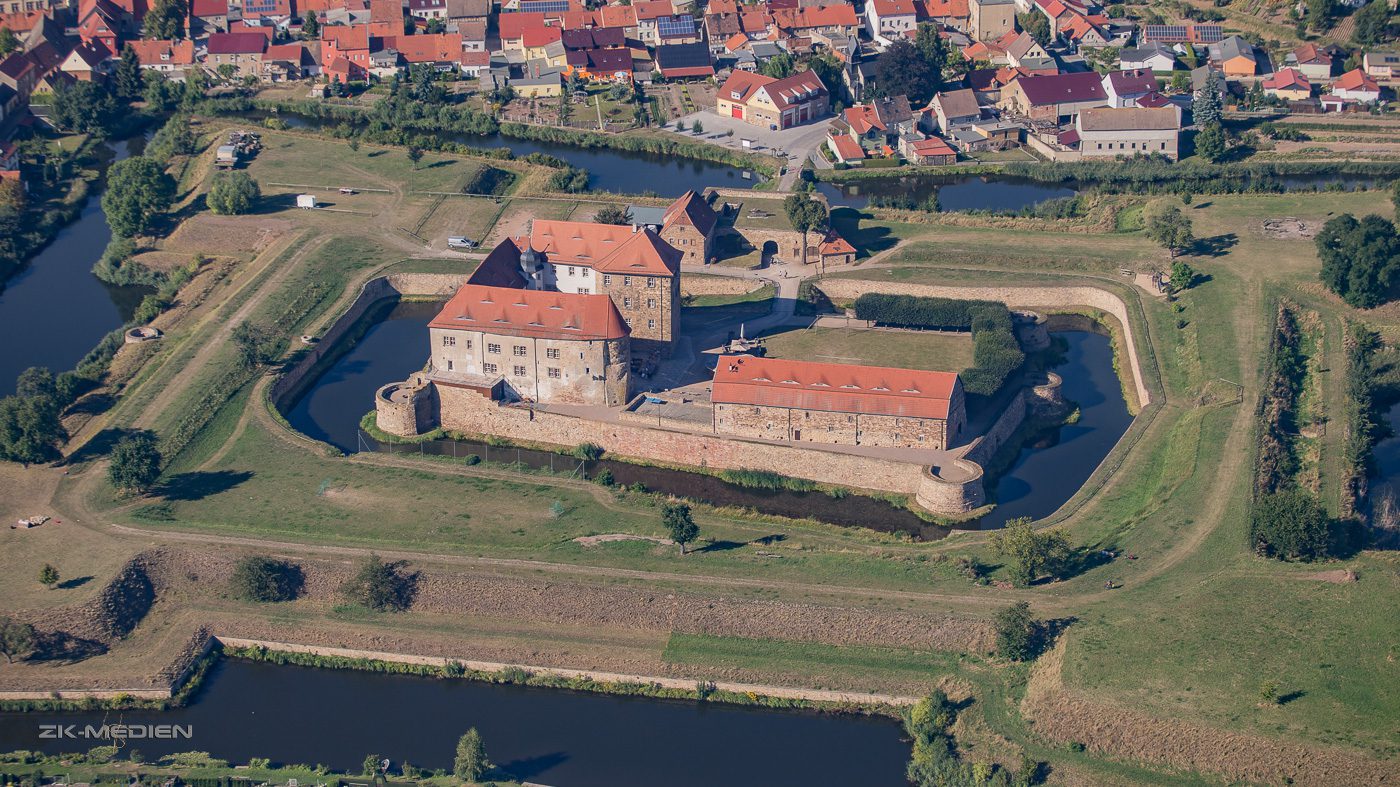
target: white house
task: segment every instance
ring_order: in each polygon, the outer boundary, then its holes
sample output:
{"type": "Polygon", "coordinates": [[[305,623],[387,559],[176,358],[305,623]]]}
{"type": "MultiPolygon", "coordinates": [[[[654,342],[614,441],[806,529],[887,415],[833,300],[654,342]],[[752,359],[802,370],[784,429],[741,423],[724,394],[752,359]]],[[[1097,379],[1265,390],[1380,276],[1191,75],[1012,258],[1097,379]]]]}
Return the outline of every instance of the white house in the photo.
{"type": "Polygon", "coordinates": [[[1119,66],[1121,70],[1145,70],[1155,72],[1170,72],[1176,67],[1176,56],[1172,49],[1159,42],[1152,42],[1143,47],[1121,50],[1119,57],[1119,66]]]}
{"type": "Polygon", "coordinates": [[[1378,82],[1359,68],[1343,74],[1331,85],[1331,93],[1341,99],[1348,99],[1363,103],[1377,103],[1380,99],[1380,90],[1378,82]]]}
{"type": "Polygon", "coordinates": [[[871,38],[884,47],[888,47],[895,40],[906,35],[907,31],[916,29],[918,13],[913,0],[871,0],[865,7],[865,27],[871,38]]]}
{"type": "Polygon", "coordinates": [[[1173,105],[1156,108],[1125,108],[1103,107],[1085,109],[1076,116],[1076,129],[1081,156],[1085,158],[1109,158],[1121,156],[1128,157],[1153,154],[1165,156],[1173,161],[1177,160],[1180,123],[1179,109],[1173,105]]]}

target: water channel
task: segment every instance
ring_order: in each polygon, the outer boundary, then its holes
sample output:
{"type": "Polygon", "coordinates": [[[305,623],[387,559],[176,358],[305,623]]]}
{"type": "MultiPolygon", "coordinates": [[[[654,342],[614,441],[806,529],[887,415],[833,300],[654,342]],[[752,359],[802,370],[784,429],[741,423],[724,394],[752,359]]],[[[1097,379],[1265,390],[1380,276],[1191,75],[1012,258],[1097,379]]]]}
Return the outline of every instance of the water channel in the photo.
{"type": "MultiPolygon", "coordinates": [[[[422,368],[426,354],[426,325],[441,307],[436,302],[404,302],[387,309],[362,337],[321,374],[286,414],[295,429],[347,451],[390,450],[442,454],[464,458],[473,453],[482,459],[591,476],[606,467],[620,484],[642,483],[648,489],[726,506],[747,507],[777,516],[810,517],[837,525],[866,527],[886,532],[904,532],[925,540],[942,538],[949,530],[928,523],[902,507],[858,494],[835,498],[820,492],[754,489],[729,483],[715,477],[604,459],[586,463],[550,452],[498,447],[463,441],[441,441],[421,445],[379,446],[358,428],[360,418],[372,408],[374,392],[385,383],[401,379],[422,368]]],[[[993,493],[1000,506],[972,527],[995,527],[1016,516],[1044,517],[1059,507],[1079,488],[1131,423],[1113,364],[1112,347],[1107,337],[1081,328],[1054,333],[1068,344],[1064,362],[1054,368],[1064,379],[1063,392],[1082,409],[1079,422],[1062,427],[1021,452],[997,482],[993,493]]]]}
{"type": "Polygon", "coordinates": [[[238,764],[260,756],[278,763],[323,763],[336,770],[356,772],[368,752],[390,759],[395,773],[404,761],[425,769],[450,768],[457,737],[474,725],[481,733],[490,759],[514,779],[559,787],[617,787],[659,785],[678,787],[797,785],[905,786],[903,771],[910,751],[895,720],[617,696],[474,682],[223,660],[189,706],[168,711],[0,713],[0,737],[5,750],[26,749],[48,753],[83,751],[106,741],[39,739],[39,724],[135,724],[190,725],[189,739],[131,741],[149,761],[170,753],[198,750],[238,764]]]}
{"type": "Polygon", "coordinates": [[[940,211],[1017,211],[1053,199],[1076,196],[1075,190],[1061,185],[1041,183],[1026,179],[1005,177],[917,175],[913,176],[855,180],[842,183],[820,182],[817,188],[828,200],[831,205],[864,209],[872,196],[911,198],[920,206],[931,196],[937,195],[940,211]]]}
{"type": "MultiPolygon", "coordinates": [[[[124,325],[149,289],[141,286],[119,287],[106,284],[92,275],[91,269],[104,250],[111,235],[97,193],[91,194],[78,219],[61,229],[50,243],[0,290],[0,334],[11,338],[4,353],[0,353],[0,396],[14,393],[17,374],[32,366],[46,366],[56,373],[71,369],[110,331],[124,325]]],[[[145,139],[139,137],[114,143],[114,155],[117,161],[139,151],[145,139]]]]}

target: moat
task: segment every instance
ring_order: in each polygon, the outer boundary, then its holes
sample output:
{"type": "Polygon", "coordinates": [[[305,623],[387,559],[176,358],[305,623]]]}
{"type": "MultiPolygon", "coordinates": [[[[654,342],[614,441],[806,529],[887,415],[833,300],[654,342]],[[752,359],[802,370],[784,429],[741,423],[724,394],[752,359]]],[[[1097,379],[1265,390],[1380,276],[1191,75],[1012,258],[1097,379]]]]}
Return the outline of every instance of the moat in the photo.
{"type": "MultiPolygon", "coordinates": [[[[496,447],[468,441],[440,440],[423,444],[381,445],[359,429],[360,420],[372,405],[376,389],[384,383],[405,378],[422,367],[426,350],[426,325],[441,307],[441,302],[402,302],[374,313],[366,333],[325,369],[287,411],[288,421],[299,431],[349,452],[372,450],[440,454],[464,459],[472,454],[485,461],[591,476],[606,468],[620,484],[640,483],[648,489],[718,505],[748,508],[771,515],[812,518],[837,525],[866,527],[885,532],[903,532],[925,540],[944,537],[949,529],[931,524],[908,509],[874,497],[854,494],[838,498],[819,492],[756,489],[732,484],[713,476],[605,459],[588,462],[545,451],[496,447]]],[[[1063,359],[1053,370],[1064,378],[1063,396],[1080,408],[1078,421],[1036,437],[1033,443],[1020,449],[987,493],[998,505],[990,514],[959,527],[997,527],[1013,516],[1047,517],[1076,492],[1131,424],[1132,418],[1123,399],[1107,335],[1083,329],[1054,332],[1066,343],[1063,359]]]]}
{"type": "Polygon", "coordinates": [[[456,739],[469,727],[479,728],[492,761],[513,779],[563,787],[621,787],[650,785],[760,787],[779,784],[903,785],[909,749],[898,723],[890,719],[619,696],[411,676],[310,668],[224,660],[216,666],[190,706],[166,711],[87,712],[0,714],[0,738],[6,750],[26,749],[48,753],[83,751],[104,742],[39,739],[39,724],[170,724],[191,726],[191,738],[172,740],[145,739],[134,744],[149,761],[170,753],[197,750],[239,764],[259,756],[277,763],[322,763],[338,771],[356,772],[368,752],[390,759],[395,772],[405,762],[427,769],[450,768],[456,739]]]}

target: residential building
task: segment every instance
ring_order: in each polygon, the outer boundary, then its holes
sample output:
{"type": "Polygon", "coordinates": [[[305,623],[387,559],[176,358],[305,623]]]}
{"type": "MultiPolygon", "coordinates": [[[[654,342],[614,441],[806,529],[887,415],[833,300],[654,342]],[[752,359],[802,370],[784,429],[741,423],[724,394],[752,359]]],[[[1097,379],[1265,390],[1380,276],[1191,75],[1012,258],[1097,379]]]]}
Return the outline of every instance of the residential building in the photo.
{"type": "Polygon", "coordinates": [[[947,165],[956,163],[957,157],[956,150],[942,139],[935,137],[924,139],[916,139],[911,136],[901,137],[899,144],[899,149],[902,156],[911,163],[919,165],[947,165]]]}
{"type": "Polygon", "coordinates": [[[1108,100],[1100,76],[1093,71],[1075,73],[1019,77],[1008,84],[1003,90],[1000,104],[1003,108],[1032,120],[1056,123],[1072,118],[1085,108],[1108,106],[1108,100]]]}
{"type": "Polygon", "coordinates": [[[936,130],[946,136],[953,127],[970,123],[981,118],[981,109],[974,92],[970,89],[965,88],[957,90],[941,92],[935,95],[930,104],[930,112],[926,111],[923,126],[928,131],[936,130]]]}
{"type": "Polygon", "coordinates": [[[1319,82],[1331,79],[1334,63],[1332,55],[1325,49],[1309,42],[1295,49],[1287,55],[1285,59],[1286,65],[1300,72],[1310,81],[1319,82]]]}
{"type": "Polygon", "coordinates": [[[1288,101],[1302,101],[1311,97],[1312,89],[1311,83],[1303,73],[1293,68],[1283,68],[1263,79],[1261,85],[1263,90],[1266,95],[1279,98],[1288,101]]]}
{"type": "Polygon", "coordinates": [[[1365,104],[1373,104],[1379,102],[1381,97],[1381,91],[1378,81],[1359,68],[1344,74],[1332,83],[1330,91],[1332,95],[1340,99],[1350,100],[1365,104]]]}
{"type": "MultiPolygon", "coordinates": [[[[714,76],[714,68],[709,48],[706,44],[697,42],[681,44],[664,44],[656,48],[655,59],[656,67],[666,79],[696,78],[708,78],[714,76]]],[[[630,55],[628,62],[630,67],[630,55]]]]}
{"type": "Polygon", "coordinates": [[[1154,72],[1170,72],[1176,67],[1176,54],[1171,48],[1160,42],[1150,42],[1141,47],[1121,50],[1119,56],[1119,69],[1124,70],[1146,70],[1154,72]]]}
{"type": "Polygon", "coordinates": [[[1017,9],[1014,0],[969,0],[970,36],[977,41],[994,41],[1015,29],[1015,17],[1017,9]]]}
{"type": "Polygon", "coordinates": [[[1252,44],[1237,36],[1232,36],[1209,46],[1209,61],[1222,71],[1227,78],[1249,77],[1258,74],[1258,56],[1252,44]]]}
{"type": "Polygon", "coordinates": [[[113,53],[101,42],[84,42],[80,41],[68,54],[61,63],[60,70],[79,81],[93,81],[101,78],[111,71],[107,64],[113,53]]]}
{"type": "Polygon", "coordinates": [[[1110,107],[1126,107],[1135,106],[1145,97],[1156,92],[1158,87],[1154,73],[1146,69],[1131,70],[1111,72],[1103,76],[1102,84],[1110,107]]]}
{"type": "Polygon", "coordinates": [[[188,21],[188,27],[191,38],[201,38],[216,32],[228,32],[229,14],[228,0],[191,0],[188,21]]]}
{"type": "Polygon", "coordinates": [[[826,144],[838,163],[849,164],[861,161],[866,158],[865,148],[855,139],[845,133],[836,133],[828,133],[826,144]]]}
{"type": "Polygon", "coordinates": [[[966,423],[963,387],[957,374],[951,373],[723,354],[718,360],[711,388],[715,433],[767,440],[941,450],[955,445],[966,423]]]}
{"type": "Polygon", "coordinates": [[[903,37],[910,31],[915,29],[918,19],[918,15],[914,0],[869,0],[865,6],[865,28],[873,40],[883,46],[888,46],[895,40],[903,37]]]}
{"type": "Polygon", "coordinates": [[[239,32],[241,33],[214,33],[209,36],[206,46],[207,56],[205,62],[212,70],[222,73],[227,71],[240,77],[247,76],[261,77],[262,60],[268,45],[267,37],[257,33],[239,32]]]}
{"type": "Polygon", "coordinates": [[[134,50],[142,68],[159,72],[168,75],[181,74],[194,66],[194,42],[188,39],[178,41],[162,40],[139,40],[128,42],[126,46],[134,50]]]}
{"type": "Polygon", "coordinates": [[[816,74],[810,70],[800,72],[781,79],[776,79],[759,74],[735,71],[717,91],[717,112],[724,116],[740,119],[752,125],[765,126],[773,129],[788,128],[815,120],[828,115],[830,99],[828,91],[816,74]]]}
{"type": "Polygon", "coordinates": [[[703,264],[711,259],[712,246],[718,221],[718,215],[704,198],[694,191],[688,191],[669,206],[662,216],[659,233],[662,240],[683,254],[682,263],[703,264]]]}
{"type": "Polygon", "coordinates": [[[448,19],[449,11],[447,5],[447,0],[408,0],[408,12],[410,16],[428,21],[439,20],[444,22],[448,19]]]}
{"type": "Polygon", "coordinates": [[[1104,158],[1153,154],[1165,156],[1173,161],[1178,160],[1178,141],[1180,126],[1180,110],[1173,105],[1156,108],[1119,108],[1107,107],[1085,108],[1077,117],[1075,126],[1081,155],[1085,158],[1104,158]]]}
{"type": "Polygon", "coordinates": [[[1392,52],[1368,51],[1363,56],[1363,62],[1362,66],[1368,76],[1380,81],[1385,82],[1400,80],[1400,53],[1392,52]]]}
{"type": "Polygon", "coordinates": [[[295,81],[307,77],[313,64],[307,45],[301,42],[290,42],[290,43],[270,45],[264,55],[262,65],[262,79],[266,82],[276,82],[295,81]]]}

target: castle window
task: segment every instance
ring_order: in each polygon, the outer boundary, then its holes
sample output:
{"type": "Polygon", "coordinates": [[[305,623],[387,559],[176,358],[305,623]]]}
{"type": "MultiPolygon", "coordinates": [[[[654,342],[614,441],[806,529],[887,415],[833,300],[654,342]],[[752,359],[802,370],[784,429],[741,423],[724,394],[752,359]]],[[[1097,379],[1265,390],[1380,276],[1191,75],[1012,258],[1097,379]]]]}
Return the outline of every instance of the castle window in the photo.
{"type": "Polygon", "coordinates": [[[623,276],[623,286],[631,286],[632,282],[630,276],[623,276]]]}
{"type": "Polygon", "coordinates": [[[610,286],[612,282],[612,276],[606,273],[603,277],[603,286],[610,286]]]}
{"type": "Polygon", "coordinates": [[[493,363],[483,363],[483,373],[488,375],[497,373],[497,365],[493,363]]]}
{"type": "Polygon", "coordinates": [[[546,348],[546,357],[549,359],[558,359],[560,356],[560,352],[558,348],[546,348]]]}
{"type": "Polygon", "coordinates": [[[455,346],[456,342],[456,337],[444,335],[442,338],[442,345],[445,347],[455,346]]]}
{"type": "Polygon", "coordinates": [[[527,350],[526,346],[522,345],[513,345],[513,354],[518,357],[522,357],[526,355],[527,350]]]}
{"type": "Polygon", "coordinates": [[[576,276],[576,270],[575,266],[568,266],[567,270],[568,272],[568,276],[576,276]]]}
{"type": "Polygon", "coordinates": [[[453,368],[453,361],[449,359],[447,362],[447,370],[452,372],[453,368]]]}
{"type": "Polygon", "coordinates": [[[487,349],[488,353],[495,354],[501,354],[501,345],[496,343],[488,343],[487,349]]]}
{"type": "Polygon", "coordinates": [[[647,298],[647,307],[650,309],[656,309],[656,299],[652,298],[647,298]]]}
{"type": "Polygon", "coordinates": [[[624,298],[624,304],[623,302],[624,308],[628,309],[632,308],[632,298],[624,298]]]}
{"type": "Polygon", "coordinates": [[[513,375],[519,377],[523,377],[527,375],[527,370],[525,366],[515,365],[517,366],[513,366],[513,375]]]}
{"type": "Polygon", "coordinates": [[[547,376],[552,379],[561,379],[561,374],[560,369],[555,367],[549,367],[547,370],[547,376]]]}
{"type": "Polygon", "coordinates": [[[648,329],[656,329],[656,321],[653,319],[648,319],[648,329]]]}

